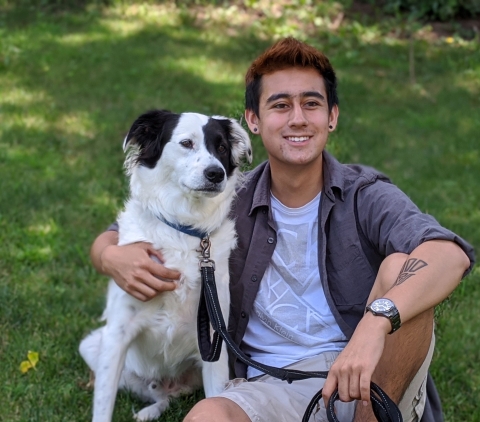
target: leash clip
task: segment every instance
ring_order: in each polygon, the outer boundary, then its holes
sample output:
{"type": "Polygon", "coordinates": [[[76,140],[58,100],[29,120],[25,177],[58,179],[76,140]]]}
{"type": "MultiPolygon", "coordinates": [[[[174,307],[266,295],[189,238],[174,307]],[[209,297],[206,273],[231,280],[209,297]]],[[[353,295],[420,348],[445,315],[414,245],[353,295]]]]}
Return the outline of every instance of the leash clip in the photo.
{"type": "Polygon", "coordinates": [[[215,269],[215,263],[214,261],[210,259],[210,254],[211,244],[210,240],[208,236],[203,237],[200,242],[201,254],[199,262],[199,267],[201,268],[208,267],[213,268],[214,271],[215,269]]]}

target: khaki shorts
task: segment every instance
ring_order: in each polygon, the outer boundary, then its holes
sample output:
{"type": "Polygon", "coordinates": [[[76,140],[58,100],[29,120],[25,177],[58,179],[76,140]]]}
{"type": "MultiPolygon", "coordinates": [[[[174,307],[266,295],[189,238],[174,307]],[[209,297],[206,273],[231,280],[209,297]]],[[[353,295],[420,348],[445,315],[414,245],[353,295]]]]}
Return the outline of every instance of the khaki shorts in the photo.
{"type": "MultiPolygon", "coordinates": [[[[235,379],[229,382],[225,390],[218,396],[230,399],[242,408],[253,422],[294,422],[301,421],[305,411],[313,395],[323,387],[324,379],[310,379],[294,382],[290,384],[267,375],[263,375],[250,382],[244,379],[235,379]]],[[[420,420],[424,410],[426,398],[426,380],[429,366],[432,359],[435,340],[433,335],[432,340],[426,359],[417,373],[401,401],[399,407],[405,422],[416,422],[420,420]]],[[[328,352],[298,362],[288,367],[306,371],[310,370],[323,371],[329,370],[339,353],[335,352],[328,352]]],[[[337,401],[335,406],[337,418],[341,421],[352,421],[354,416],[356,401],[345,403],[337,401]]],[[[310,417],[310,422],[327,422],[325,407],[322,399],[320,399],[320,409],[310,417]]]]}

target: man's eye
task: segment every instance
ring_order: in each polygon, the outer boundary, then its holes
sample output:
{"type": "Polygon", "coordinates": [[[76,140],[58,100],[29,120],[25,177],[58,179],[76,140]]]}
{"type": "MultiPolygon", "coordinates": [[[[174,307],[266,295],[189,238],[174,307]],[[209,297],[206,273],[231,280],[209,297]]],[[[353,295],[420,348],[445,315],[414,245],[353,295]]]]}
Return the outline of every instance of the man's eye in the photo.
{"type": "Polygon", "coordinates": [[[188,149],[192,149],[193,147],[193,141],[189,139],[185,139],[187,140],[182,140],[180,143],[182,146],[188,149]]]}
{"type": "Polygon", "coordinates": [[[280,104],[276,104],[275,103],[274,108],[280,109],[283,109],[287,107],[287,104],[283,103],[278,103],[280,104]]]}
{"type": "Polygon", "coordinates": [[[310,101],[306,103],[306,106],[309,107],[315,107],[319,106],[319,103],[316,101],[310,101]]]}

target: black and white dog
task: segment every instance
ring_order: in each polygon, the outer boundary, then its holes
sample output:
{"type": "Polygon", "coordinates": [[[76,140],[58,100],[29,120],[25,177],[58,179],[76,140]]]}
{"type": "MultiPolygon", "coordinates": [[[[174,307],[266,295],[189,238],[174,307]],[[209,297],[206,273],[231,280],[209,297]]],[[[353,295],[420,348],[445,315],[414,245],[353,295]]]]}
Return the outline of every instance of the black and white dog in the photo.
{"type": "Polygon", "coordinates": [[[130,196],[118,218],[120,246],[144,240],[162,251],[166,266],[181,271],[182,277],[174,291],[166,292],[147,302],[141,302],[120,289],[112,279],[109,284],[106,308],[103,315],[106,325],[92,332],[80,343],[80,353],[95,375],[93,422],[111,422],[117,389],[126,388],[152,404],[134,415],[136,421],[147,421],[158,417],[168,406],[169,399],[191,391],[203,384],[206,396],[212,396],[222,391],[228,379],[227,353],[224,349],[218,362],[206,363],[201,360],[197,342],[197,314],[201,283],[198,261],[200,240],[194,234],[180,231],[182,227],[194,232],[209,234],[211,243],[211,258],[215,261],[217,286],[223,314],[228,318],[229,306],[229,285],[228,260],[230,252],[235,245],[234,223],[227,218],[240,174],[238,167],[242,160],[252,162],[251,146],[248,134],[235,120],[217,116],[210,117],[193,113],[176,114],[163,110],[154,110],[140,116],[134,123],[124,141],[124,149],[129,151],[125,163],[130,180],[130,196]]]}

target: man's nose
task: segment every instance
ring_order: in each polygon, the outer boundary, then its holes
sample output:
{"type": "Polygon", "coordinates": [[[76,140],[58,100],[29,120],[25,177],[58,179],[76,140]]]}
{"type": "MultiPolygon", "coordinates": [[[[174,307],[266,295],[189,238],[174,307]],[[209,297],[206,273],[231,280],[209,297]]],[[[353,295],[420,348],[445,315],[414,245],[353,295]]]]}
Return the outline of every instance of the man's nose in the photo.
{"type": "Polygon", "coordinates": [[[303,108],[299,104],[295,104],[292,108],[291,110],[289,122],[289,126],[305,126],[309,123],[305,115],[303,108]]]}

